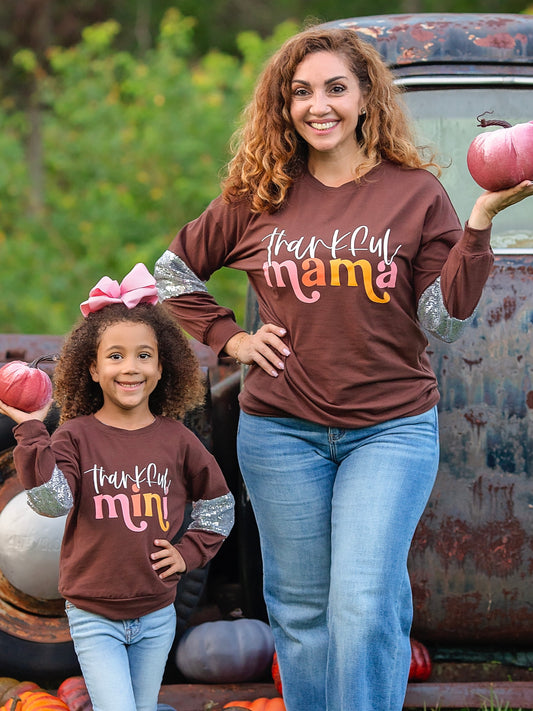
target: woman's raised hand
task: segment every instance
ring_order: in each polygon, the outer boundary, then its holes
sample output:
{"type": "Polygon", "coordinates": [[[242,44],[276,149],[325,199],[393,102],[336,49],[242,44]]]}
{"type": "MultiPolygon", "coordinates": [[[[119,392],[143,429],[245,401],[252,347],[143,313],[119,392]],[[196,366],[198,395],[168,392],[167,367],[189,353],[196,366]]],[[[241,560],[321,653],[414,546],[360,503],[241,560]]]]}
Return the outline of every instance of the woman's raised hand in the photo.
{"type": "Polygon", "coordinates": [[[494,217],[497,213],[510,206],[519,202],[524,199],[533,195],[533,181],[526,180],[513,187],[508,189],[495,192],[486,191],[477,199],[468,222],[470,227],[474,229],[485,229],[490,226],[494,217]]]}

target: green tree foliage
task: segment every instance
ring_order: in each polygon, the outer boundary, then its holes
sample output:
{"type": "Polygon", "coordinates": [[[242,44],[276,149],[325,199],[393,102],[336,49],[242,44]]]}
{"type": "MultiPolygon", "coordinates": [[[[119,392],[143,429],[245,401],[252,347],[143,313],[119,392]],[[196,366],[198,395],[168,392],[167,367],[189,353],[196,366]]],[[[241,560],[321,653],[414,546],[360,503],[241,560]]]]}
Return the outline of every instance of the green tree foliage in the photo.
{"type": "MultiPolygon", "coordinates": [[[[85,28],[81,43],[67,49],[49,49],[46,71],[29,49],[18,52],[13,59],[17,72],[30,77],[34,86],[32,111],[19,111],[8,97],[0,107],[0,154],[7,169],[0,172],[0,269],[3,297],[0,303],[0,328],[1,332],[65,333],[79,316],[79,304],[104,273],[119,280],[139,260],[151,268],[178,228],[198,215],[219,191],[220,172],[228,158],[228,142],[263,61],[296,27],[290,24],[280,26],[274,35],[265,41],[253,32],[239,35],[240,58],[214,50],[195,61],[191,60],[194,21],[173,10],[167,12],[161,25],[157,45],[139,59],[129,52],[113,49],[120,27],[114,20],[85,28]]],[[[242,279],[229,278],[230,269],[213,278],[214,295],[242,315],[245,287],[242,279]]]]}

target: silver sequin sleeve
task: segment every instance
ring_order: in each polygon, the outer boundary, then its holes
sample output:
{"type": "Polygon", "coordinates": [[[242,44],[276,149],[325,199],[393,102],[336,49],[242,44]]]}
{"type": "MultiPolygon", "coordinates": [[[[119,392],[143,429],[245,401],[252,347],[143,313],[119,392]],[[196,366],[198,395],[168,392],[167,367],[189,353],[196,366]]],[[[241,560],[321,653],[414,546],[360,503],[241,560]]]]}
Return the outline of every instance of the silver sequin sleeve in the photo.
{"type": "Polygon", "coordinates": [[[27,491],[27,501],[29,506],[37,513],[44,516],[53,518],[66,515],[72,507],[73,503],[73,497],[69,486],[63,474],[59,468],[55,466],[50,480],[44,484],[27,491]]]}
{"type": "Polygon", "coordinates": [[[211,500],[200,500],[193,502],[192,515],[191,513],[192,521],[188,527],[188,530],[198,530],[211,531],[227,537],[232,529],[234,521],[234,498],[231,492],[211,500]]]}
{"type": "Polygon", "coordinates": [[[418,306],[418,317],[421,324],[428,332],[445,342],[451,343],[459,338],[467,326],[475,318],[475,312],[465,320],[453,318],[448,312],[444,304],[440,284],[440,276],[423,292],[420,298],[418,306]]]}
{"type": "Polygon", "coordinates": [[[182,259],[167,249],[163,254],[155,263],[154,274],[157,284],[159,299],[161,301],[169,298],[200,291],[205,293],[207,289],[205,285],[185,263],[182,259]]]}

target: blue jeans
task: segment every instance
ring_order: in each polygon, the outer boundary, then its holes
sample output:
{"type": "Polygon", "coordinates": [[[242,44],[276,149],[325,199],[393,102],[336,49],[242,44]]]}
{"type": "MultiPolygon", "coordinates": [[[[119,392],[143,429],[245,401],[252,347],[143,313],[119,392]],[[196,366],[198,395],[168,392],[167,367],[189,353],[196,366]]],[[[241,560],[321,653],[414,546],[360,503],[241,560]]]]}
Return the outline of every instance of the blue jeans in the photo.
{"type": "Polygon", "coordinates": [[[166,662],[175,635],[176,615],[174,604],[139,618],[116,621],[82,610],[67,601],[66,608],[72,638],[82,673],[95,711],[155,711],[166,662]]]}
{"type": "Polygon", "coordinates": [[[297,419],[257,417],[241,413],[238,436],[238,457],[258,525],[263,562],[265,600],[278,654],[286,711],[401,711],[411,662],[409,636],[412,619],[412,597],[406,561],[412,537],[429,497],[437,473],[439,450],[437,412],[435,408],[419,416],[403,418],[356,430],[330,428],[297,419]]]}

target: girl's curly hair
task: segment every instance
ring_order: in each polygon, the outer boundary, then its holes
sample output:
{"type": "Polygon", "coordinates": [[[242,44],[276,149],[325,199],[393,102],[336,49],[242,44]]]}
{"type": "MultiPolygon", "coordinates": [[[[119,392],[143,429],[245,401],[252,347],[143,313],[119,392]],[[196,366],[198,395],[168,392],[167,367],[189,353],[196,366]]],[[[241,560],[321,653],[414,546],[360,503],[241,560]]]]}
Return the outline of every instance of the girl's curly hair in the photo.
{"type": "Polygon", "coordinates": [[[353,29],[314,27],[303,31],[286,41],[270,60],[259,77],[253,98],[243,112],[243,125],[234,135],[232,141],[234,156],[228,165],[221,192],[227,202],[244,198],[250,200],[252,212],[273,212],[281,207],[295,178],[302,173],[307,162],[307,144],[295,130],[290,115],[292,93],[291,84],[296,68],[308,54],[325,51],[341,55],[357,78],[365,99],[366,116],[360,118],[356,131],[356,138],[363,150],[365,158],[362,163],[354,168],[354,180],[358,180],[385,158],[407,168],[439,168],[432,158],[424,161],[423,150],[415,146],[405,111],[401,104],[400,90],[394,83],[392,74],[383,61],[379,53],[371,44],[360,39],[353,29]]]}
{"type": "Polygon", "coordinates": [[[187,412],[201,405],[205,399],[205,383],[196,357],[184,333],[165,307],[160,304],[141,303],[130,309],[123,304],[110,304],[99,311],[90,314],[77,325],[66,338],[54,374],[54,398],[61,411],[60,423],[78,416],[95,413],[103,405],[103,394],[99,384],[94,382],[88,367],[96,361],[98,346],[103,332],[108,326],[124,321],[145,324],[153,329],[157,340],[159,359],[162,366],[162,375],[149,400],[149,406],[152,413],[182,419],[187,412]]]}

